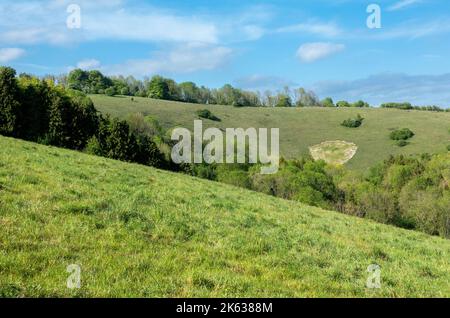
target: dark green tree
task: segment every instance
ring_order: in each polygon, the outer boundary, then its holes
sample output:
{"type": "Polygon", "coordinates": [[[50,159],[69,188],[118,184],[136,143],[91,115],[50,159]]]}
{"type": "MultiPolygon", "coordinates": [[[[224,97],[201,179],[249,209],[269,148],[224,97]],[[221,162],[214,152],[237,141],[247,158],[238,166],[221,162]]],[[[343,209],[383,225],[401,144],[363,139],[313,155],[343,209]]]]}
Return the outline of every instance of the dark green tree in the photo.
{"type": "Polygon", "coordinates": [[[329,98],[325,98],[321,103],[322,106],[325,107],[335,107],[335,105],[332,98],[328,97],[329,98]]]}
{"type": "Polygon", "coordinates": [[[17,80],[15,77],[16,73],[14,69],[7,67],[1,67],[0,70],[0,134],[11,136],[13,136],[15,132],[17,122],[17,118],[20,106],[19,99],[19,90],[17,80]]]}
{"type": "Polygon", "coordinates": [[[277,96],[277,102],[276,107],[291,107],[292,105],[292,101],[290,97],[287,95],[282,93],[277,96]]]}
{"type": "Polygon", "coordinates": [[[349,103],[346,101],[340,101],[335,105],[340,108],[347,107],[351,107],[350,103],[349,103]]]}
{"type": "Polygon", "coordinates": [[[167,83],[163,77],[159,76],[154,76],[151,80],[149,84],[148,91],[148,97],[156,99],[161,99],[165,100],[169,99],[169,87],[167,83]]]}
{"type": "Polygon", "coordinates": [[[105,90],[105,94],[108,96],[112,96],[111,97],[115,95],[116,93],[115,89],[114,87],[110,87],[105,90]]]}
{"type": "Polygon", "coordinates": [[[69,95],[61,88],[53,89],[49,111],[49,126],[48,133],[46,137],[46,142],[56,146],[80,150],[84,149],[90,137],[97,131],[98,125],[98,121],[97,112],[91,100],[81,93],[73,90],[69,95]]]}
{"type": "Polygon", "coordinates": [[[46,81],[31,77],[20,77],[19,81],[20,91],[20,110],[18,114],[18,121],[16,129],[16,136],[20,138],[33,141],[37,141],[45,135],[49,127],[49,111],[48,107],[51,102],[51,91],[52,89],[46,81]]]}

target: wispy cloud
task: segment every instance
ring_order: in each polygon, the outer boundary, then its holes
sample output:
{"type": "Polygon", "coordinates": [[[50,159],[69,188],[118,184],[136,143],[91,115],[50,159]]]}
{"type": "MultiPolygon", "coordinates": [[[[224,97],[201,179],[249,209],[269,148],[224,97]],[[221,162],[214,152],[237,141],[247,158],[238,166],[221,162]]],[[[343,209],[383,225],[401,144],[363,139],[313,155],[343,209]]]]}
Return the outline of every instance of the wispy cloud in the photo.
{"type": "Polygon", "coordinates": [[[69,15],[66,10],[70,1],[18,1],[5,0],[0,9],[0,26],[2,30],[0,37],[0,42],[27,44],[45,43],[56,44],[71,44],[83,41],[107,39],[144,41],[197,42],[216,43],[218,39],[218,29],[215,23],[203,18],[178,14],[169,11],[147,6],[142,6],[138,9],[123,6],[123,1],[77,1],[81,6],[81,29],[68,29],[66,22],[69,15]]]}
{"type": "Polygon", "coordinates": [[[304,33],[318,35],[328,37],[334,37],[340,35],[343,31],[336,23],[332,22],[323,23],[314,21],[309,21],[309,22],[292,25],[283,27],[276,29],[275,33],[304,33]]]}
{"type": "Polygon", "coordinates": [[[417,4],[422,2],[422,0],[404,0],[397,2],[387,8],[388,11],[397,11],[403,9],[412,5],[417,4]]]}
{"type": "Polygon", "coordinates": [[[170,50],[162,52],[158,52],[148,59],[139,59],[129,60],[123,63],[114,65],[108,65],[101,67],[101,70],[110,75],[129,74],[140,77],[158,73],[189,73],[204,70],[212,70],[224,65],[234,52],[229,47],[211,45],[197,42],[184,44],[175,47],[170,50]]]}
{"type": "Polygon", "coordinates": [[[7,63],[17,59],[25,55],[25,50],[18,48],[1,48],[0,51],[0,63],[7,63]]]}
{"type": "Polygon", "coordinates": [[[322,59],[342,51],[345,49],[345,45],[341,44],[328,43],[320,42],[314,43],[308,43],[301,45],[297,51],[297,56],[302,62],[309,63],[322,59]]]}
{"type": "Polygon", "coordinates": [[[426,22],[417,20],[409,21],[395,27],[391,28],[386,28],[380,33],[375,36],[375,38],[380,39],[389,39],[404,38],[415,39],[430,36],[448,33],[450,32],[450,18],[436,18],[432,21],[426,22]]]}
{"type": "Polygon", "coordinates": [[[436,105],[444,107],[450,106],[450,74],[434,75],[412,75],[397,73],[383,73],[351,81],[324,81],[316,83],[312,88],[321,96],[331,96],[337,100],[348,100],[353,101],[361,99],[365,100],[374,105],[378,105],[387,102],[403,102],[407,101],[417,105],[436,105]]]}
{"type": "Polygon", "coordinates": [[[95,69],[100,67],[100,61],[99,61],[95,59],[86,59],[77,63],[77,68],[85,70],[90,70],[95,69]]]}

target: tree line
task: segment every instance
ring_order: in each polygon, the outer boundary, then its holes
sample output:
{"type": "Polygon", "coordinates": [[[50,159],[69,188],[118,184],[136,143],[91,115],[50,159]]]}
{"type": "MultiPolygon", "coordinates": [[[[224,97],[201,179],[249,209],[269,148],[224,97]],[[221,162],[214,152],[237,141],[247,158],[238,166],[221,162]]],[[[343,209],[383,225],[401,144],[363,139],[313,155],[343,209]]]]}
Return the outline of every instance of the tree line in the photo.
{"type": "MultiPolygon", "coordinates": [[[[270,90],[260,91],[251,91],[239,89],[227,84],[220,88],[213,89],[197,85],[193,82],[186,82],[178,83],[172,79],[157,75],[139,80],[131,76],[106,76],[97,70],[86,71],[79,69],[75,69],[68,74],[56,77],[47,75],[48,79],[68,88],[80,91],[86,94],[104,94],[110,96],[118,95],[149,98],[165,100],[200,104],[227,105],[238,107],[304,107],[369,108],[370,104],[362,100],[350,102],[344,100],[335,102],[330,96],[321,100],[313,91],[300,88],[293,89],[286,87],[279,91],[274,92],[270,90]]],[[[402,103],[391,102],[380,104],[381,108],[443,112],[450,112],[450,110],[433,105],[429,106],[414,106],[410,103],[402,103]]]]}
{"type": "Polygon", "coordinates": [[[450,239],[450,151],[448,154],[425,155],[406,157],[402,155],[391,157],[363,173],[354,172],[341,168],[326,165],[324,161],[315,161],[309,157],[292,160],[281,159],[279,173],[272,175],[261,175],[258,165],[237,164],[233,165],[192,165],[191,175],[225,183],[282,198],[301,202],[305,204],[339,212],[407,229],[416,230],[450,239]]]}
{"type": "Polygon", "coordinates": [[[140,97],[147,97],[157,99],[201,104],[226,105],[238,107],[370,107],[368,103],[361,101],[353,103],[342,101],[335,103],[330,97],[322,100],[313,92],[301,88],[291,89],[287,87],[280,91],[274,92],[267,90],[263,92],[259,91],[249,91],[236,88],[229,84],[217,89],[213,89],[202,86],[198,86],[192,82],[186,82],[178,83],[174,80],[157,75],[143,80],[138,80],[131,76],[119,76],[107,77],[97,70],[87,71],[75,69],[66,76],[59,77],[58,81],[63,85],[71,89],[81,91],[87,94],[104,94],[109,96],[120,95],[140,97]]]}
{"type": "Polygon", "coordinates": [[[381,108],[395,109],[406,110],[430,111],[439,112],[450,112],[450,107],[449,109],[445,109],[438,106],[433,105],[431,106],[414,106],[410,103],[406,102],[402,103],[385,103],[380,105],[381,108]]]}
{"type": "Polygon", "coordinates": [[[75,150],[85,150],[90,153],[124,161],[133,162],[160,167],[164,167],[165,163],[162,155],[151,137],[132,129],[128,122],[102,115],[95,108],[91,100],[82,93],[76,90],[66,88],[60,85],[55,85],[53,81],[46,79],[40,79],[27,75],[16,76],[15,69],[3,67],[0,70],[0,134],[12,137],[75,150]]]}

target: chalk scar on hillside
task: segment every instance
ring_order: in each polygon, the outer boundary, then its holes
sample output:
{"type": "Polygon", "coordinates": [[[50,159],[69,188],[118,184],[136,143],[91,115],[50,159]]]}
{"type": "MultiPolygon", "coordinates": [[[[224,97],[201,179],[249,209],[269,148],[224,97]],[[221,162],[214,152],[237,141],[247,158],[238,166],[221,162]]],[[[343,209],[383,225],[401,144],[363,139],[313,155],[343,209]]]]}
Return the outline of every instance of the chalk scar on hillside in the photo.
{"type": "Polygon", "coordinates": [[[329,164],[339,165],[343,165],[352,159],[356,155],[358,148],[356,144],[344,141],[325,141],[320,144],[313,146],[309,148],[310,153],[314,160],[323,160],[329,164]]]}

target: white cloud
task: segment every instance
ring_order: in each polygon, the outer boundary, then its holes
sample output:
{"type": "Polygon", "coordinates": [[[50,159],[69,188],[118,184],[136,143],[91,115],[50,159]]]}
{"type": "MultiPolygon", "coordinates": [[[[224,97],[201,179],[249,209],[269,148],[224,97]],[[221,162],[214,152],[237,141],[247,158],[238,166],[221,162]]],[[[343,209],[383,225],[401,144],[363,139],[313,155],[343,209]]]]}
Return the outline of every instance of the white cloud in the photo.
{"type": "Polygon", "coordinates": [[[259,26],[255,25],[246,25],[241,28],[243,33],[246,35],[246,39],[249,40],[257,40],[264,36],[266,32],[267,31],[263,28],[259,26]]]}
{"type": "Polygon", "coordinates": [[[77,63],[77,68],[81,69],[86,70],[98,69],[100,67],[100,63],[98,60],[94,59],[85,59],[87,60],[83,60],[77,63]]]}
{"type": "Polygon", "coordinates": [[[1,48],[0,51],[0,63],[6,63],[15,60],[19,58],[25,54],[25,50],[18,48],[1,48]]]}
{"type": "Polygon", "coordinates": [[[154,12],[140,13],[128,12],[124,10],[109,13],[84,16],[83,21],[84,36],[88,39],[93,40],[104,38],[119,40],[156,41],[187,42],[198,42],[215,43],[218,41],[217,36],[217,27],[212,23],[206,22],[193,18],[176,16],[164,13],[152,13],[154,12]]]}
{"type": "Polygon", "coordinates": [[[422,2],[422,0],[403,0],[396,3],[395,3],[389,7],[388,8],[387,10],[390,11],[397,11],[405,8],[414,4],[416,4],[422,2]]]}
{"type": "Polygon", "coordinates": [[[128,74],[140,77],[158,73],[190,73],[205,70],[212,70],[224,65],[231,56],[233,52],[229,47],[211,45],[197,42],[184,44],[174,47],[171,51],[157,52],[152,58],[146,59],[139,59],[129,60],[122,64],[110,65],[102,67],[101,70],[110,75],[128,74]]]}
{"type": "Polygon", "coordinates": [[[70,14],[66,12],[67,7],[72,1],[59,0],[36,1],[21,1],[3,0],[0,9],[0,27],[2,31],[0,35],[0,43],[32,44],[45,43],[64,45],[85,41],[107,39],[143,41],[194,42],[216,43],[218,39],[218,28],[215,23],[204,18],[179,14],[142,4],[138,7],[130,6],[125,7],[124,2],[119,0],[111,1],[87,1],[81,0],[74,2],[81,6],[81,29],[68,29],[66,21],[70,14]]]}
{"type": "Polygon", "coordinates": [[[306,33],[323,36],[328,37],[334,37],[340,35],[342,32],[341,28],[336,24],[331,22],[327,23],[323,23],[311,21],[310,22],[293,25],[280,28],[276,29],[276,33],[306,33]]]}
{"type": "Polygon", "coordinates": [[[345,45],[341,44],[328,43],[320,42],[313,43],[307,43],[302,45],[297,51],[297,56],[302,62],[309,63],[322,59],[342,51],[345,49],[345,45]]]}

